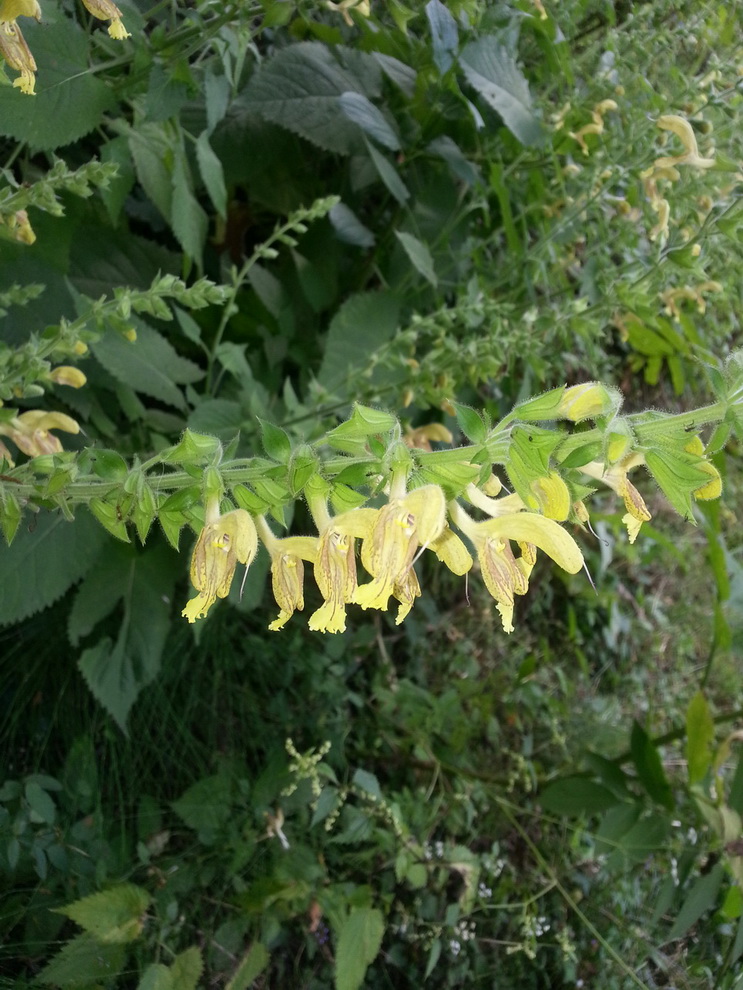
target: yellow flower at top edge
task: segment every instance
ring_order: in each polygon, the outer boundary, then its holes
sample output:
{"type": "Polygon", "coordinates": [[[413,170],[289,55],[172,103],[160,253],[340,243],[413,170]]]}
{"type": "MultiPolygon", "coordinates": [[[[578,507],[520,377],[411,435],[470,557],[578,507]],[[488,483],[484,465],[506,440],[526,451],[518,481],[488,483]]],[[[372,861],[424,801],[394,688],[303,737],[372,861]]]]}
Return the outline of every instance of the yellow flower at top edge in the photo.
{"type": "Polygon", "coordinates": [[[418,546],[429,546],[444,532],[446,523],[446,501],[442,490],[436,485],[428,485],[415,490],[400,498],[393,498],[380,510],[365,510],[370,514],[361,549],[361,559],[364,567],[372,577],[372,581],[357,588],[352,601],[364,608],[387,609],[390,596],[395,595],[397,590],[403,595],[399,599],[407,608],[403,615],[407,614],[414,598],[420,593],[417,580],[409,576],[418,546]]]}
{"type": "MultiPolygon", "coordinates": [[[[218,597],[227,597],[238,561],[249,566],[256,554],[258,541],[256,527],[250,514],[245,510],[237,509],[206,522],[197,541],[192,556],[190,573],[192,584],[200,594],[188,602],[181,613],[191,623],[206,615],[218,597]]],[[[207,518],[212,514],[207,509],[207,518]]]]}
{"type": "MultiPolygon", "coordinates": [[[[16,23],[8,22],[4,23],[0,22],[0,53],[9,66],[19,72],[20,76],[14,80],[13,86],[20,89],[22,93],[29,95],[35,95],[35,72],[37,68],[34,58],[19,28],[16,23]]],[[[29,223],[27,231],[22,225],[21,230],[23,235],[20,239],[32,244],[35,239],[29,223]]]]}
{"type": "Polygon", "coordinates": [[[83,3],[87,10],[96,18],[100,20],[110,20],[111,23],[108,28],[109,35],[116,40],[124,40],[132,35],[126,29],[121,19],[122,13],[121,11],[112,0],[83,0],[83,3]]]}
{"type": "Polygon", "coordinates": [[[0,0],[0,22],[6,23],[13,22],[20,16],[31,17],[40,22],[42,17],[40,5],[37,0],[0,0]]]}

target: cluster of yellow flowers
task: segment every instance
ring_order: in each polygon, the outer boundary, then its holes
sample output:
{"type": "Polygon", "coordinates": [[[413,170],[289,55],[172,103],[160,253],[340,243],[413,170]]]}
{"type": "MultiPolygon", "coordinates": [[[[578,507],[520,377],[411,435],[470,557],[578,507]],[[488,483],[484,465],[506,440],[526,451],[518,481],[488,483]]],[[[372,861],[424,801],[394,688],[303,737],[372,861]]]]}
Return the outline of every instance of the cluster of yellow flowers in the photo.
{"type": "MultiPolygon", "coordinates": [[[[35,76],[37,65],[17,23],[17,17],[31,17],[37,21],[41,21],[41,10],[38,0],[0,0],[0,54],[8,65],[21,74],[13,81],[13,86],[18,88],[27,95],[35,95],[35,76]]],[[[131,35],[126,30],[121,19],[121,11],[112,0],[83,0],[84,7],[97,19],[111,21],[108,30],[110,37],[121,41],[131,35]]]]}
{"type": "Polygon", "coordinates": [[[658,221],[649,234],[651,240],[669,237],[670,203],[660,190],[659,182],[676,182],[681,178],[677,166],[686,165],[702,169],[711,168],[715,163],[713,158],[702,157],[699,153],[696,137],[691,124],[683,117],[676,115],[664,115],[658,119],[657,126],[663,130],[670,131],[680,139],[684,147],[684,154],[659,157],[650,168],[641,173],[646,195],[654,212],[658,215],[658,221]]]}
{"type": "MultiPolygon", "coordinates": [[[[29,457],[62,452],[63,448],[59,438],[50,432],[54,428],[73,434],[80,433],[80,427],[76,420],[64,413],[44,410],[29,410],[22,413],[13,413],[7,418],[0,417],[0,436],[7,436],[20,451],[29,457]]],[[[63,385],[80,389],[86,382],[86,376],[78,368],[71,366],[59,366],[48,373],[48,380],[56,384],[63,385]]],[[[5,444],[0,439],[0,463],[4,460],[12,467],[14,462],[10,452],[5,444]]],[[[0,406],[4,405],[0,399],[0,406]]]]}
{"type": "MultiPolygon", "coordinates": [[[[221,515],[217,497],[208,502],[205,522],[191,560],[191,580],[198,593],[181,612],[191,623],[206,615],[218,597],[227,597],[237,564],[252,564],[260,539],[270,554],[273,592],[280,611],[268,628],[280,630],[296,610],[303,610],[304,562],[310,562],[324,602],[308,620],[311,630],[334,633],[346,630],[346,606],[357,604],[363,609],[387,610],[392,597],[399,603],[396,623],[403,622],[421,591],[413,564],[428,549],[455,574],[464,575],[473,567],[473,558],[463,540],[450,528],[452,523],[473,546],[484,582],[496,602],[505,632],[512,632],[515,595],[525,595],[538,548],[550,556],[565,571],[576,574],[584,565],[582,552],[573,538],[554,517],[565,520],[571,508],[566,483],[555,473],[535,487],[534,507],[528,507],[516,493],[493,497],[474,485],[467,486],[466,499],[489,517],[477,522],[455,499],[448,503],[441,487],[432,483],[408,492],[391,490],[388,502],[380,508],[360,507],[331,517],[323,500],[309,502],[319,535],[277,538],[264,518],[238,508],[221,515]],[[361,540],[360,561],[371,580],[360,584],[356,564],[356,540],[361,540]]],[[[620,494],[628,511],[624,519],[633,542],[643,522],[652,518],[641,496],[626,476],[629,469],[642,460],[636,457],[613,467],[607,475],[604,464],[586,465],[582,471],[607,483],[620,494]]],[[[716,477],[710,481],[710,491],[697,497],[717,497],[720,483],[716,470],[710,466],[716,477]]],[[[579,521],[588,522],[588,514],[582,502],[572,506],[579,521]]],[[[500,484],[494,476],[487,487],[498,495],[500,484]]]]}

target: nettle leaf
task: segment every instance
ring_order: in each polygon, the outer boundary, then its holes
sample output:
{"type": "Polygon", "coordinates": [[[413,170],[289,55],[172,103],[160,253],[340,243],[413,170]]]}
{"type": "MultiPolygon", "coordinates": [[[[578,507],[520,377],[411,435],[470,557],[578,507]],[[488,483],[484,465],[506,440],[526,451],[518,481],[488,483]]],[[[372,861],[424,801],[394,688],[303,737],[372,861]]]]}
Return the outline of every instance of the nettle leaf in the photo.
{"type": "Polygon", "coordinates": [[[130,883],[123,883],[104,891],[98,892],[54,910],[77,923],[87,933],[102,943],[115,944],[123,944],[133,941],[141,934],[143,926],[143,917],[151,901],[149,893],[142,888],[130,883]]]}
{"type": "Polygon", "coordinates": [[[202,974],[204,966],[200,949],[196,946],[191,946],[176,956],[170,967],[170,972],[174,987],[178,990],[197,990],[198,981],[202,974]]]}
{"type": "Polygon", "coordinates": [[[173,172],[173,190],[171,220],[172,230],[187,256],[200,262],[208,230],[208,217],[196,198],[193,189],[193,182],[189,166],[183,149],[179,147],[176,154],[173,172]]]}
{"type": "Polygon", "coordinates": [[[364,64],[365,72],[359,74],[343,66],[335,56],[345,58],[347,64],[365,58],[365,53],[355,53],[340,47],[332,49],[318,42],[301,42],[280,50],[256,72],[234,107],[259,113],[263,118],[295,133],[326,150],[349,154],[360,145],[360,130],[358,124],[340,112],[339,99],[345,93],[360,93],[366,96],[374,96],[377,89],[377,80],[370,72],[370,65],[381,76],[378,64],[368,55],[364,64]]]}
{"type": "Polygon", "coordinates": [[[45,24],[38,25],[29,19],[24,20],[23,33],[38,65],[36,96],[30,97],[11,87],[0,86],[0,134],[28,143],[35,150],[50,150],[72,143],[96,127],[104,114],[116,104],[112,90],[90,71],[89,37],[75,22],[61,15],[56,19],[51,9],[45,11],[45,24]]]}
{"type": "Polygon", "coordinates": [[[366,141],[366,147],[373,164],[380,178],[388,190],[399,203],[403,206],[409,197],[410,193],[394,166],[370,142],[366,141]]]}
{"type": "Polygon", "coordinates": [[[437,278],[434,267],[432,255],[428,246],[413,235],[403,232],[395,231],[395,235],[401,244],[411,262],[416,269],[435,288],[437,284],[437,278]]]}
{"type": "Polygon", "coordinates": [[[443,75],[452,66],[458,43],[458,31],[456,21],[445,5],[439,0],[429,0],[425,8],[426,15],[430,25],[432,37],[434,61],[439,71],[443,75]]]}
{"type": "Polygon", "coordinates": [[[375,959],[380,949],[384,931],[384,919],[381,911],[374,908],[360,908],[351,912],[340,928],[337,945],[335,982],[336,990],[357,990],[363,983],[367,968],[375,959]]]}
{"type": "Polygon", "coordinates": [[[0,625],[17,622],[47,607],[57,600],[92,567],[107,536],[89,513],[80,513],[74,522],[69,522],[60,515],[43,513],[19,529],[11,546],[0,553],[0,625]]]}
{"type": "Polygon", "coordinates": [[[506,126],[522,144],[529,146],[542,144],[545,134],[540,122],[534,113],[527,80],[506,48],[493,36],[486,36],[466,45],[459,57],[459,63],[468,81],[490,106],[500,114],[506,126]]]}
{"type": "Polygon", "coordinates": [[[82,934],[63,946],[61,950],[35,978],[35,984],[64,988],[68,987],[81,988],[81,974],[85,974],[85,986],[92,986],[102,980],[109,984],[119,975],[125,963],[126,951],[123,945],[113,943],[103,944],[88,934],[82,934]]]}
{"type": "Polygon", "coordinates": [[[242,959],[235,973],[226,986],[226,990],[247,990],[268,964],[270,958],[267,948],[260,942],[254,942],[246,954],[242,959]]]}
{"type": "Polygon", "coordinates": [[[342,94],[339,100],[341,109],[348,119],[357,124],[365,133],[378,142],[391,150],[397,150],[401,147],[399,137],[396,131],[381,111],[362,94],[355,92],[347,92],[342,94]]]}
{"type": "Polygon", "coordinates": [[[128,141],[138,179],[146,193],[166,220],[170,221],[172,210],[173,188],[171,170],[173,159],[172,143],[164,125],[156,123],[144,123],[129,132],[128,141]]]}
{"type": "Polygon", "coordinates": [[[227,194],[222,165],[220,160],[210,146],[208,132],[204,131],[200,134],[196,144],[196,155],[202,179],[213,205],[221,217],[226,217],[227,203],[227,194]]]}
{"type": "Polygon", "coordinates": [[[325,354],[318,376],[319,383],[332,390],[342,384],[350,367],[363,367],[379,347],[393,336],[397,328],[400,304],[398,298],[387,292],[368,292],[352,296],[339,308],[330,324],[326,341],[325,354]]]}
{"type": "Polygon", "coordinates": [[[137,986],[136,990],[175,990],[176,986],[174,983],[172,974],[168,967],[160,963],[151,963],[145,970],[137,986]]]}
{"type": "Polygon", "coordinates": [[[329,218],[338,239],[345,243],[364,248],[372,248],[375,243],[375,237],[372,231],[363,224],[356,215],[348,206],[341,202],[336,204],[330,211],[329,218]]]}
{"type": "Polygon", "coordinates": [[[178,385],[190,384],[201,379],[204,373],[196,364],[180,356],[168,341],[143,321],[131,316],[130,321],[138,333],[136,341],[130,342],[118,333],[108,332],[90,348],[103,367],[118,380],[137,391],[182,410],[186,409],[186,401],[178,385]]]}
{"type": "MultiPolygon", "coordinates": [[[[108,578],[123,604],[123,618],[116,644],[107,636],[82,653],[78,666],[92,693],[125,732],[128,713],[141,690],[159,674],[162,653],[170,625],[171,599],[175,573],[172,564],[172,554],[168,548],[161,546],[143,553],[127,546],[117,544],[112,546],[111,559],[117,563],[109,569],[108,578]]],[[[106,596],[98,608],[99,615],[110,609],[110,598],[106,596]]],[[[84,624],[78,620],[74,626],[75,632],[85,631],[84,624]]],[[[82,589],[83,601],[90,601],[90,593],[82,589]]]]}

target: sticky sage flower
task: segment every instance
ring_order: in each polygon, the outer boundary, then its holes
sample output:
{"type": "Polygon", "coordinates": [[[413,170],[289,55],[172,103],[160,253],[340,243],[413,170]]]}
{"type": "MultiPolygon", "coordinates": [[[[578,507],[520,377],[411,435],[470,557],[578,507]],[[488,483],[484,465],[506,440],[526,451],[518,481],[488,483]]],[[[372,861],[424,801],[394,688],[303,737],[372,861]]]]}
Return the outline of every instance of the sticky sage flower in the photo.
{"type": "Polygon", "coordinates": [[[583,567],[583,556],[574,539],[555,521],[533,512],[510,512],[482,522],[476,522],[456,504],[451,507],[453,521],[474,544],[485,586],[496,601],[505,633],[513,632],[514,595],[524,595],[528,587],[528,579],[536,557],[535,547],[546,553],[562,568],[570,573],[576,573],[583,567]],[[514,556],[510,541],[517,542],[521,549],[521,557],[514,556]]]}
{"type": "Polygon", "coordinates": [[[683,117],[676,115],[665,115],[658,118],[657,125],[660,129],[672,131],[681,141],[685,150],[684,154],[677,156],[661,157],[654,162],[653,170],[661,169],[685,164],[704,169],[712,167],[715,163],[713,158],[704,158],[700,156],[694,131],[690,123],[683,117]]]}
{"type": "Polygon", "coordinates": [[[591,462],[582,466],[580,470],[591,477],[601,481],[614,490],[622,498],[627,512],[621,519],[627,530],[629,542],[634,544],[643,522],[648,522],[652,517],[640,493],[628,479],[628,470],[644,461],[641,455],[633,454],[627,458],[607,469],[599,462],[591,462]]]}
{"type": "Polygon", "coordinates": [[[410,597],[417,584],[408,575],[418,548],[430,546],[435,539],[443,533],[446,522],[446,501],[442,490],[436,485],[426,485],[400,498],[391,498],[387,505],[378,510],[365,510],[369,521],[361,547],[361,559],[364,567],[372,577],[372,581],[357,588],[352,601],[364,608],[387,609],[390,596],[394,595],[396,586],[403,594],[403,605],[411,605],[410,597]]]}
{"type": "MultiPolygon", "coordinates": [[[[707,460],[701,459],[697,466],[710,476],[710,481],[693,491],[693,497],[698,500],[713,500],[719,498],[722,493],[722,478],[717,468],[707,460]]],[[[683,448],[688,452],[703,458],[705,453],[704,446],[700,438],[696,436],[683,448]]]]}
{"type": "Polygon", "coordinates": [[[0,422],[0,435],[6,436],[24,453],[30,457],[59,453],[63,450],[61,440],[48,431],[58,429],[74,434],[80,433],[80,426],[71,416],[58,412],[49,412],[42,410],[31,410],[20,414],[5,422],[0,422]]]}
{"type": "Polygon", "coordinates": [[[122,13],[121,11],[112,0],[83,0],[83,3],[87,10],[96,18],[100,20],[110,20],[111,23],[108,28],[108,32],[111,37],[116,40],[124,40],[132,35],[126,29],[121,19],[122,13]]]}
{"type": "Polygon", "coordinates": [[[239,508],[220,516],[217,501],[207,506],[206,522],[199,536],[192,555],[190,571],[191,582],[199,594],[188,602],[181,613],[191,623],[206,615],[218,596],[223,599],[228,595],[236,567],[238,562],[250,566],[257,551],[258,540],[256,528],[252,518],[247,511],[239,508]]]}
{"type": "Polygon", "coordinates": [[[263,517],[258,516],[255,521],[260,538],[270,555],[273,594],[280,610],[278,617],[267,627],[272,631],[278,631],[288,622],[295,610],[303,611],[304,605],[303,587],[304,571],[304,560],[315,561],[318,539],[313,537],[295,537],[277,538],[273,533],[263,517]]]}
{"type": "Polygon", "coordinates": [[[38,0],[0,0],[0,22],[5,24],[14,22],[19,16],[30,17],[34,18],[37,22],[41,21],[41,10],[38,0]]]}
{"type": "MultiPolygon", "coordinates": [[[[19,72],[20,76],[14,80],[13,86],[20,89],[25,95],[35,95],[35,74],[37,67],[33,56],[18,26],[14,23],[0,23],[0,53],[9,66],[19,72]]],[[[24,228],[23,232],[27,238],[29,233],[24,228]]],[[[33,240],[26,240],[28,244],[33,240]]]]}
{"type": "Polygon", "coordinates": [[[346,513],[334,519],[323,529],[317,542],[314,576],[319,589],[324,599],[323,605],[313,613],[308,622],[310,630],[334,633],[346,631],[346,604],[352,601],[357,585],[354,538],[343,531],[343,519],[353,513],[346,513]]]}
{"type": "Polygon", "coordinates": [[[51,371],[49,377],[56,384],[63,385],[77,389],[83,387],[87,381],[85,374],[77,368],[73,366],[58,366],[51,371]]]}

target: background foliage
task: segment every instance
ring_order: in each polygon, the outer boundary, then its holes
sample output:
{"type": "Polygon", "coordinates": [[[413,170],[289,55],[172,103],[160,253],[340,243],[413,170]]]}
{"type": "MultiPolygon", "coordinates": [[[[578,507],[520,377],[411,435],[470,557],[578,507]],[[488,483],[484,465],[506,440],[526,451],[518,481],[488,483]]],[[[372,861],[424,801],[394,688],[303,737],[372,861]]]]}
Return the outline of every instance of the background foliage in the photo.
{"type": "MultiPolygon", "coordinates": [[[[118,543],[85,511],[70,524],[50,512],[22,522],[0,561],[3,741],[8,778],[0,790],[1,978],[9,986],[232,987],[478,986],[559,987],[735,987],[743,943],[740,844],[743,778],[737,743],[743,581],[735,522],[737,441],[715,460],[727,479],[724,500],[699,512],[695,531],[646,492],[658,524],[629,547],[614,502],[595,500],[597,540],[583,539],[596,594],[583,577],[537,573],[517,635],[504,638],[490,600],[431,572],[420,607],[399,630],[381,616],[331,639],[289,625],[279,637],[265,632],[267,557],[250,569],[244,598],[218,610],[195,636],[173,613],[186,594],[186,557],[172,549],[200,488],[186,489],[163,531],[135,518],[140,542],[118,543]]],[[[733,10],[718,3],[517,3],[339,4],[270,0],[230,5],[121,5],[131,40],[114,43],[71,3],[52,7],[23,31],[39,65],[36,98],[0,86],[4,220],[26,208],[37,241],[0,240],[4,403],[65,410],[86,432],[65,442],[103,479],[175,443],[185,428],[217,436],[241,457],[262,452],[266,422],[282,427],[292,442],[312,441],[348,414],[352,399],[400,411],[411,429],[438,420],[459,436],[452,399],[504,416],[516,402],[549,387],[598,377],[620,384],[628,407],[688,408],[709,399],[699,360],[715,365],[740,343],[740,44],[733,10]],[[642,171],[681,147],[654,123],[664,113],[686,116],[715,169],[685,168],[662,188],[671,208],[668,236],[653,234],[659,218],[642,171]],[[79,362],[89,381],[79,392],[37,380],[44,362],[79,362]]]]}

